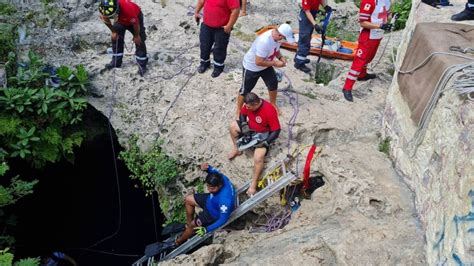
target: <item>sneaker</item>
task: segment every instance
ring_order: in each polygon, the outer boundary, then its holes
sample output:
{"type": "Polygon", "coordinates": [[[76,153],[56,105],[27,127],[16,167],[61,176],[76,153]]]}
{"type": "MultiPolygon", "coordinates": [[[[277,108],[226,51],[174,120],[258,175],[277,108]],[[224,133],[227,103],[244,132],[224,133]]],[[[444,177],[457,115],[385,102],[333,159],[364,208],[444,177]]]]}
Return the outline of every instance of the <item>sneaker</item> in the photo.
{"type": "Polygon", "coordinates": [[[375,79],[376,78],[376,74],[368,74],[370,73],[366,74],[366,76],[362,77],[358,77],[357,80],[360,81],[364,81],[372,79],[375,79]]]}
{"type": "Polygon", "coordinates": [[[474,20],[474,10],[469,10],[466,3],[466,8],[461,12],[452,16],[451,19],[451,20],[456,21],[473,20],[474,20]]]}
{"type": "Polygon", "coordinates": [[[215,67],[211,75],[212,78],[216,78],[217,77],[223,72],[223,68],[217,68],[215,67]]]}
{"type": "Polygon", "coordinates": [[[200,64],[197,71],[199,71],[197,72],[201,74],[204,73],[210,66],[210,64],[200,64]]]}
{"type": "Polygon", "coordinates": [[[299,70],[305,73],[307,73],[311,72],[311,69],[305,66],[307,65],[303,64],[294,64],[294,67],[299,70]]]}
{"type": "Polygon", "coordinates": [[[347,90],[343,89],[342,91],[345,99],[348,101],[353,102],[353,101],[352,91],[351,90],[347,90]]]}

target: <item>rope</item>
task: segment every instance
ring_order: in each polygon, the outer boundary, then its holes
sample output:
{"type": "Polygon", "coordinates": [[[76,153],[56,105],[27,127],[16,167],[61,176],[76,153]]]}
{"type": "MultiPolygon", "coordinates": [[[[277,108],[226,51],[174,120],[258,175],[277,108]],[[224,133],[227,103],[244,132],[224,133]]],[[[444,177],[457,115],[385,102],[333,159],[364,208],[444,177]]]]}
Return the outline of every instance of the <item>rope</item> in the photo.
{"type": "MultiPolygon", "coordinates": [[[[287,79],[288,85],[285,89],[281,90],[286,97],[287,95],[289,102],[293,108],[293,113],[288,122],[287,156],[290,158],[296,158],[296,174],[298,177],[298,162],[301,151],[297,149],[292,153],[290,152],[291,146],[291,142],[294,138],[293,134],[293,130],[299,111],[298,94],[293,91],[293,95],[289,94],[292,92],[293,85],[291,80],[285,72],[280,71],[283,76],[287,79]]],[[[283,193],[281,201],[286,203],[282,212],[275,214],[270,217],[266,215],[267,223],[256,228],[252,228],[250,232],[271,232],[282,228],[288,224],[291,219],[292,210],[288,203],[288,199],[292,199],[296,190],[296,186],[293,186],[292,192],[290,193],[289,198],[286,194],[287,188],[285,188],[285,192],[283,193]]],[[[276,168],[273,172],[269,173],[257,183],[259,188],[265,186],[265,181],[272,182],[280,177],[280,168],[276,168]]]]}
{"type": "Polygon", "coordinates": [[[195,71],[189,75],[188,78],[178,91],[178,92],[174,99],[170,104],[165,113],[162,119],[158,128],[158,131],[161,132],[163,128],[163,125],[168,114],[168,113],[177,101],[182,92],[184,88],[189,82],[191,79],[196,73],[196,71],[195,71]]]}
{"type": "Polygon", "coordinates": [[[461,95],[465,94],[470,101],[474,100],[474,98],[472,95],[474,92],[474,69],[468,69],[466,68],[462,70],[463,74],[459,76],[457,80],[455,80],[452,86],[452,88],[456,90],[461,95]]]}
{"type": "MultiPolygon", "coordinates": [[[[429,102],[425,107],[422,114],[417,130],[413,138],[410,142],[413,151],[411,155],[413,157],[416,153],[417,149],[420,145],[426,133],[427,128],[431,117],[437,103],[442,93],[455,87],[450,88],[446,89],[446,85],[455,73],[463,69],[470,67],[470,68],[474,67],[474,62],[468,62],[470,63],[459,64],[453,65],[449,67],[444,71],[433,92],[429,102]]],[[[469,91],[474,91],[474,87],[470,87],[469,91]]],[[[460,83],[463,84],[463,82],[460,83]]]]}
{"type": "MultiPolygon", "coordinates": [[[[118,222],[117,229],[110,235],[92,244],[89,248],[96,246],[101,243],[116,236],[120,230],[122,221],[122,205],[121,200],[120,185],[118,173],[118,169],[116,157],[115,147],[113,139],[113,132],[110,120],[113,113],[113,107],[115,103],[115,97],[117,92],[116,75],[116,68],[117,60],[114,60],[114,65],[112,79],[112,98],[111,96],[112,101],[109,102],[109,114],[107,118],[109,122],[108,124],[108,128],[110,139],[113,159],[114,167],[115,178],[116,178],[117,189],[118,205],[119,205],[118,212],[118,222]]],[[[116,48],[118,45],[118,37],[116,43],[116,48]]]]}

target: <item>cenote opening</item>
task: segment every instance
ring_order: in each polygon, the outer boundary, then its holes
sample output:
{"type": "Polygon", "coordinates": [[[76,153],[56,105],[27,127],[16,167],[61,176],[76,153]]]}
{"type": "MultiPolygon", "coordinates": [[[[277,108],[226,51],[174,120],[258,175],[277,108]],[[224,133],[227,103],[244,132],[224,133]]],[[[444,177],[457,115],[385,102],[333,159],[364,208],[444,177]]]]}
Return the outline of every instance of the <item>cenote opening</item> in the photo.
{"type": "Polygon", "coordinates": [[[48,166],[39,171],[17,161],[11,163],[11,172],[26,177],[33,177],[41,181],[34,187],[34,193],[21,199],[10,212],[16,214],[16,226],[14,226],[15,248],[15,258],[35,257],[47,254],[53,251],[62,251],[76,260],[79,265],[129,265],[142,256],[146,245],[157,241],[161,231],[163,216],[159,208],[157,197],[145,197],[144,191],[137,186],[129,177],[129,172],[123,162],[113,157],[111,138],[117,155],[122,150],[112,129],[112,139],[109,133],[109,127],[107,118],[90,106],[84,116],[84,122],[88,136],[81,146],[75,150],[75,160],[73,164],[65,160],[48,166]],[[114,159],[117,164],[119,187],[115,173],[114,159]],[[94,246],[96,242],[107,239],[94,246]],[[119,207],[122,212],[119,218],[119,207]]]}

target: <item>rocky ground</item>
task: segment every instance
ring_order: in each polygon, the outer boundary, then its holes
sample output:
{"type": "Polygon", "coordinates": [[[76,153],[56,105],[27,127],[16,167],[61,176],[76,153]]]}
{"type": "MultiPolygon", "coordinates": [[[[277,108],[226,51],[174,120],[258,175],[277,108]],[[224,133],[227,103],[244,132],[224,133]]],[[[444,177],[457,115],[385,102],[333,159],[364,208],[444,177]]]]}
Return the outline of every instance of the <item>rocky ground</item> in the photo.
{"type": "MultiPolygon", "coordinates": [[[[314,84],[312,77],[292,68],[294,52],[282,51],[289,59],[288,67],[282,69],[288,78],[280,84],[280,89],[291,89],[289,95],[298,98],[298,116],[293,128],[293,139],[289,140],[289,121],[295,110],[282,90],[277,101],[281,111],[282,133],[267,158],[269,163],[283,158],[288,152],[288,141],[292,147],[310,144],[316,136],[323,153],[312,162],[313,174],[323,174],[326,185],[315,192],[311,199],[303,202],[288,226],[272,233],[250,233],[246,230],[219,232],[213,244],[186,256],[179,256],[166,264],[202,264],[215,263],[238,264],[412,264],[425,264],[424,239],[415,212],[412,193],[398,177],[386,155],[378,150],[381,122],[387,93],[392,77],[390,53],[398,44],[401,34],[397,32],[386,36],[373,64],[383,57],[373,69],[378,76],[375,80],[355,83],[355,103],[349,103],[342,98],[341,88],[351,63],[343,61],[322,59],[323,63],[336,65],[336,76],[327,86],[314,84]]],[[[289,21],[296,27],[297,2],[288,0],[270,1],[252,1],[248,16],[239,19],[231,38],[225,72],[218,79],[212,79],[209,71],[201,75],[195,72],[199,60],[198,29],[191,16],[187,16],[188,8],[195,1],[167,1],[153,2],[136,0],[143,10],[148,35],[147,44],[150,57],[149,70],[144,78],[137,75],[137,68],[130,54],[125,57],[123,67],[113,72],[102,71],[103,67],[110,59],[105,53],[109,40],[108,29],[98,20],[95,3],[90,7],[81,3],[74,18],[75,23],[67,30],[48,30],[56,34],[46,41],[55,51],[45,53],[49,58],[61,63],[86,65],[92,75],[94,89],[102,98],[89,98],[90,104],[109,117],[123,145],[131,135],[138,135],[144,150],[161,137],[164,141],[164,148],[170,155],[188,163],[208,162],[220,168],[238,186],[250,178],[253,165],[251,154],[246,154],[228,162],[226,155],[231,148],[228,127],[235,115],[235,98],[241,82],[241,62],[254,37],[254,31],[264,25],[289,21]]],[[[357,31],[357,8],[351,3],[332,4],[337,10],[333,21],[346,20],[350,31],[357,31]]],[[[254,91],[266,99],[267,93],[261,80],[254,91]]],[[[196,169],[187,171],[184,182],[198,177],[196,169]]],[[[126,38],[127,48],[132,49],[131,35],[126,38]]],[[[26,41],[34,42],[37,37],[31,36],[26,41]]]]}

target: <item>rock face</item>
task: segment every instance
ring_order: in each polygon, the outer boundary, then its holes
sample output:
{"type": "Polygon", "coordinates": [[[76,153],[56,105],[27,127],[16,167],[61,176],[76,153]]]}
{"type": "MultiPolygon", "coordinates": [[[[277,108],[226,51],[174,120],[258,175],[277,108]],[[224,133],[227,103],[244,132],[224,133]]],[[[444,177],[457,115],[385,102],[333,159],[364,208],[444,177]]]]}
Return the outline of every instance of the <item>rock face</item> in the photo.
{"type": "MultiPolygon", "coordinates": [[[[470,264],[474,263],[474,240],[472,232],[474,228],[472,221],[474,217],[474,153],[474,103],[459,95],[453,90],[447,91],[439,100],[433,113],[423,141],[416,149],[409,145],[413,138],[417,127],[410,118],[410,111],[400,94],[397,82],[395,78],[391,85],[384,114],[384,133],[392,139],[390,153],[396,169],[415,194],[415,205],[425,234],[427,262],[431,265],[443,264],[454,265],[470,264]]],[[[400,52],[398,65],[400,65],[406,50],[411,35],[417,23],[434,21],[441,22],[451,22],[450,17],[453,12],[449,9],[436,10],[415,1],[410,22],[404,36],[400,52]],[[435,16],[430,15],[435,12],[435,16]]],[[[456,12],[462,10],[462,3],[455,8],[456,12]]],[[[467,23],[474,25],[472,21],[467,23]]]]}
{"type": "MultiPolygon", "coordinates": [[[[418,158],[411,160],[403,149],[403,141],[414,129],[407,124],[404,106],[395,88],[389,89],[393,71],[388,55],[400,42],[401,33],[393,33],[384,38],[372,67],[378,79],[356,83],[354,94],[355,103],[348,103],[342,97],[341,89],[351,62],[322,59],[323,63],[336,65],[341,70],[327,86],[314,84],[312,77],[292,68],[294,52],[282,51],[289,60],[288,66],[282,69],[287,77],[280,85],[277,103],[280,109],[281,135],[267,157],[267,164],[281,159],[297,147],[312,144],[315,137],[323,152],[312,163],[312,175],[323,174],[326,185],[315,192],[311,200],[305,200],[284,229],[269,233],[254,233],[244,230],[218,232],[213,245],[201,249],[190,255],[180,256],[163,264],[274,264],[309,265],[313,264],[410,265],[443,262],[442,255],[454,259],[447,251],[451,250],[464,256],[469,249],[452,249],[468,244],[460,225],[469,219],[470,206],[466,205],[472,180],[467,175],[472,173],[472,103],[466,106],[453,95],[444,97],[445,106],[451,103],[463,110],[461,117],[450,113],[434,115],[432,124],[443,132],[431,128],[426,140],[438,140],[446,136],[443,152],[436,146],[438,156],[433,156],[432,144],[424,143],[418,158]],[[385,135],[393,137],[391,155],[396,168],[385,154],[378,151],[385,113],[385,135]],[[445,119],[450,115],[450,123],[441,126],[433,121],[445,119]],[[297,120],[290,126],[289,121],[297,112],[297,120]],[[431,174],[423,179],[426,168],[431,174]],[[390,98],[385,108],[387,92],[390,98]],[[462,152],[460,159],[454,157],[462,152]],[[463,127],[468,122],[471,128],[463,127]]],[[[26,37],[26,43],[33,45],[46,43],[44,55],[52,62],[85,65],[92,75],[92,85],[104,98],[90,98],[89,102],[109,118],[124,146],[132,135],[138,135],[144,151],[159,138],[164,139],[163,147],[168,154],[187,164],[196,164],[206,161],[222,170],[238,187],[250,178],[253,165],[251,153],[246,153],[232,161],[225,159],[231,145],[227,127],[235,117],[235,100],[241,81],[243,56],[255,37],[254,31],[264,25],[290,21],[296,29],[298,6],[294,0],[269,1],[252,0],[247,17],[239,18],[229,44],[225,71],[218,79],[212,79],[209,71],[203,74],[195,73],[199,61],[198,28],[188,12],[195,1],[154,1],[136,0],[143,10],[148,37],[149,70],[144,79],[136,74],[137,66],[133,63],[131,35],[126,36],[127,51],[122,68],[108,72],[101,69],[110,60],[105,53],[110,39],[108,29],[98,20],[97,3],[89,2],[80,4],[73,17],[75,21],[68,30],[50,29],[26,37]],[[39,37],[49,32],[53,36],[45,40],[39,37]]],[[[347,29],[357,32],[358,9],[351,2],[331,4],[336,10],[333,21],[346,21],[347,29]]],[[[178,184],[181,188],[202,174],[196,168],[189,168],[178,184]]],[[[274,198],[255,212],[277,212],[280,208],[274,198]]],[[[297,174],[301,174],[307,148],[292,167],[297,174]]],[[[267,91],[260,80],[253,91],[267,99],[267,91]]],[[[460,11],[462,4],[460,0],[454,4],[460,11]]],[[[74,1],[66,1],[68,6],[74,6],[74,1]]],[[[314,63],[317,57],[310,57],[314,63]]]]}

